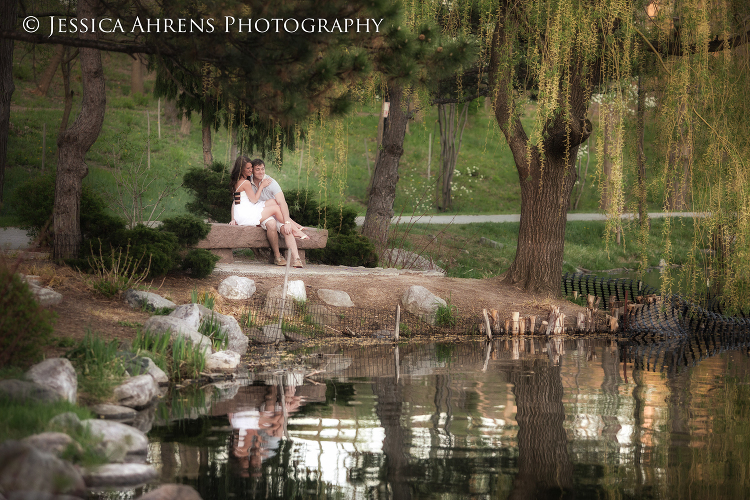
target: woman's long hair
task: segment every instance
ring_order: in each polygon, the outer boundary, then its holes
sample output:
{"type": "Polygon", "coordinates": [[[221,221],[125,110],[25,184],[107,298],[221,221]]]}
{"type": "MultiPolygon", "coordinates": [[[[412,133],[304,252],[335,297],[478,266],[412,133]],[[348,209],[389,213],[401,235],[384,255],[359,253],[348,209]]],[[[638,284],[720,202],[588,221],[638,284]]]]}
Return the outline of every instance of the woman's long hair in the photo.
{"type": "Polygon", "coordinates": [[[251,163],[251,161],[248,157],[244,156],[239,156],[236,160],[230,176],[230,193],[234,194],[236,185],[242,174],[243,169],[246,164],[251,163]]]}

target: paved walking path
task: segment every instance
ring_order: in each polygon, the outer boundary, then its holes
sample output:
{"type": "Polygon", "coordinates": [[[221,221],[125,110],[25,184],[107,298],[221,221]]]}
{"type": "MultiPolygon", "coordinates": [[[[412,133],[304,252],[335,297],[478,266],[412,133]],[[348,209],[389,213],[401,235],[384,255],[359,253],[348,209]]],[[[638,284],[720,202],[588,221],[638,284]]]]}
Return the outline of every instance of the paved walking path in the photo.
{"type": "MultiPolygon", "coordinates": [[[[407,224],[417,223],[424,224],[457,224],[486,223],[519,222],[520,214],[508,214],[506,215],[433,215],[402,217],[393,217],[392,223],[407,224]]],[[[28,248],[30,240],[26,235],[26,231],[18,228],[0,228],[0,251],[23,249],[28,248]]],[[[568,221],[606,220],[606,215],[599,213],[570,213],[566,216],[568,221]]],[[[705,217],[707,213],[693,212],[675,212],[669,213],[655,212],[648,215],[652,218],[663,218],[667,216],[680,217],[705,217]]],[[[356,224],[360,226],[364,223],[364,217],[356,217],[356,224]]],[[[623,214],[622,219],[632,218],[633,214],[623,214]]]]}
{"type": "MultiPolygon", "coordinates": [[[[392,218],[392,223],[407,224],[417,223],[422,224],[455,224],[488,223],[520,222],[520,214],[507,214],[505,215],[434,215],[412,216],[397,216],[392,218]]],[[[598,213],[570,213],[566,216],[568,221],[582,221],[607,220],[606,214],[598,213]]],[[[663,218],[668,216],[677,217],[704,217],[708,214],[697,212],[673,212],[669,213],[659,212],[649,213],[649,218],[663,218]]],[[[364,217],[357,217],[356,220],[357,225],[361,226],[364,221],[364,217]]],[[[633,218],[633,214],[624,214],[620,217],[624,219],[629,219],[633,218]]]]}

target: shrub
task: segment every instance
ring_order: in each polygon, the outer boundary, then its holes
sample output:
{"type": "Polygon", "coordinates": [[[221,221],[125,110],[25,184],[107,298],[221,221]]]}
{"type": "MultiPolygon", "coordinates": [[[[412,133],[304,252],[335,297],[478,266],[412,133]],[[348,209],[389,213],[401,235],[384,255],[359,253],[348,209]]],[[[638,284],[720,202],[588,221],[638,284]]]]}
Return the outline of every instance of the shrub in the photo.
{"type": "Polygon", "coordinates": [[[223,164],[216,162],[208,169],[197,167],[189,169],[183,178],[183,185],[193,196],[193,200],[185,204],[188,211],[200,217],[207,217],[215,222],[229,223],[231,216],[230,210],[232,199],[229,188],[230,176],[228,168],[223,164]]]}
{"type": "MultiPolygon", "coordinates": [[[[122,247],[114,248],[110,246],[110,250],[108,254],[102,251],[102,246],[100,240],[98,256],[95,253],[88,258],[88,264],[95,277],[85,279],[92,288],[103,295],[110,298],[127,289],[134,288],[146,278],[149,272],[149,265],[143,270],[139,271],[143,260],[147,257],[143,255],[137,259],[130,255],[130,246],[125,247],[124,256],[122,247]]],[[[150,256],[148,261],[150,265],[150,256]]]]}
{"type": "Polygon", "coordinates": [[[311,193],[306,189],[285,192],[285,198],[289,207],[290,217],[295,221],[303,226],[312,227],[324,227],[329,230],[329,234],[354,234],[356,227],[356,210],[348,206],[336,207],[327,205],[321,206],[314,200],[311,193]]]}
{"type": "Polygon", "coordinates": [[[307,251],[311,259],[320,261],[324,264],[353,266],[376,267],[378,262],[378,257],[372,242],[363,235],[355,234],[334,234],[328,238],[326,247],[322,249],[312,249],[307,251]]]}
{"type": "Polygon", "coordinates": [[[193,246],[202,240],[206,238],[211,228],[210,224],[193,215],[182,215],[162,220],[162,224],[159,229],[162,231],[171,232],[177,236],[178,242],[181,246],[186,247],[193,246]]]}
{"type": "Polygon", "coordinates": [[[164,275],[178,266],[179,250],[178,237],[171,233],[140,225],[132,229],[119,231],[113,234],[109,240],[113,247],[119,247],[123,248],[130,244],[130,255],[135,258],[145,257],[138,268],[139,272],[147,270],[149,255],[150,257],[150,267],[148,275],[151,277],[164,275]]]}
{"type": "Polygon", "coordinates": [[[213,272],[216,264],[220,258],[209,251],[205,249],[190,249],[187,253],[182,262],[182,268],[186,270],[190,269],[191,276],[200,279],[207,277],[213,272]]]}
{"type": "MultiPolygon", "coordinates": [[[[16,213],[22,228],[26,229],[30,237],[37,237],[50,221],[42,244],[50,244],[53,238],[52,218],[53,214],[55,193],[55,172],[31,177],[19,186],[13,193],[10,205],[15,207],[16,213]]],[[[107,235],[125,228],[125,221],[106,212],[107,206],[105,200],[91,188],[84,185],[82,190],[80,212],[81,231],[84,238],[94,238],[107,235]]]]}
{"type": "Polygon", "coordinates": [[[47,344],[52,333],[55,314],[39,306],[26,282],[8,266],[5,260],[0,259],[0,366],[7,364],[30,364],[38,360],[42,355],[41,347],[47,344]]]}

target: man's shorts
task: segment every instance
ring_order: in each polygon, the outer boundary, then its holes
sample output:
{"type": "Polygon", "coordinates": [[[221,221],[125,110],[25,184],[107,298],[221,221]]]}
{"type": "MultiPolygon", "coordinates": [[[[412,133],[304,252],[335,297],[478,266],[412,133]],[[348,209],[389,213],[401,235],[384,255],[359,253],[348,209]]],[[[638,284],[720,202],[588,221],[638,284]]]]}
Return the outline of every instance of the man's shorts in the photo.
{"type": "MultiPolygon", "coordinates": [[[[267,230],[266,225],[266,223],[270,220],[275,218],[271,216],[261,222],[260,225],[264,230],[267,230]]],[[[278,220],[276,224],[277,231],[279,234],[283,224],[278,223],[278,220]]]]}

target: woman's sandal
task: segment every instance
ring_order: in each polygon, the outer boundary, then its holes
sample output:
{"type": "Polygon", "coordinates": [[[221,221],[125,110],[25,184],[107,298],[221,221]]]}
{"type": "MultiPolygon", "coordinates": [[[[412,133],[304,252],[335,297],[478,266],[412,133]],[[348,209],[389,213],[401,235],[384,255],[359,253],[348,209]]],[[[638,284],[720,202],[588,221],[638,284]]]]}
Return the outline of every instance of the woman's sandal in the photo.
{"type": "Polygon", "coordinates": [[[310,237],[304,233],[301,229],[293,229],[293,233],[294,237],[300,240],[305,240],[310,239],[310,237]],[[298,236],[299,233],[302,236],[298,236]]]}
{"type": "Polygon", "coordinates": [[[298,268],[302,268],[304,267],[302,262],[300,258],[299,257],[293,260],[293,267],[298,268]]]}
{"type": "Polygon", "coordinates": [[[282,256],[278,257],[275,257],[274,260],[275,265],[280,266],[285,266],[287,263],[284,257],[282,256]]]}

